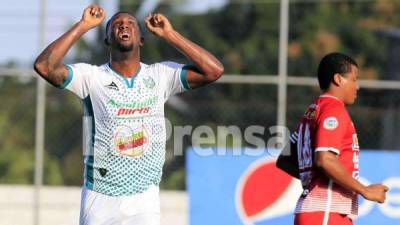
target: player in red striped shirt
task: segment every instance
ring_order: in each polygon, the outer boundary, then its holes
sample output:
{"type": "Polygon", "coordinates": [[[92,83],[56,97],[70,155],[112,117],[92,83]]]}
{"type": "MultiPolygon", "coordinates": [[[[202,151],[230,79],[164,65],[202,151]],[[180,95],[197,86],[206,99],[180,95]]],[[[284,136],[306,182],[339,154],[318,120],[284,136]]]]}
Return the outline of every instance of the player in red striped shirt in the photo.
{"type": "Polygon", "coordinates": [[[359,155],[359,146],[356,131],[352,121],[345,107],[354,103],[359,88],[357,80],[358,74],[358,67],[355,61],[346,55],[339,53],[330,53],[321,60],[318,70],[318,79],[320,87],[323,93],[308,108],[302,118],[296,133],[292,138],[296,139],[297,145],[294,149],[298,149],[295,155],[295,163],[279,159],[277,166],[300,179],[303,187],[303,192],[297,203],[295,213],[295,225],[352,225],[352,220],[358,213],[357,195],[360,194],[366,199],[383,204],[388,188],[381,184],[373,184],[366,187],[358,181],[359,155]],[[289,168],[296,164],[299,168],[289,168]]]}

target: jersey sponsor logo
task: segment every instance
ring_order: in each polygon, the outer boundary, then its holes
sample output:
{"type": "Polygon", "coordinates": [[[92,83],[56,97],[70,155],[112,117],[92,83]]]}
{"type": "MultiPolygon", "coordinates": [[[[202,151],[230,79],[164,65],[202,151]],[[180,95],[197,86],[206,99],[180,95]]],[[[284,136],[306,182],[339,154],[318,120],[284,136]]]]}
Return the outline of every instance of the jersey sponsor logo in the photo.
{"type": "Polygon", "coordinates": [[[150,107],[146,107],[144,108],[139,108],[135,109],[129,108],[119,108],[117,111],[117,118],[129,118],[146,115],[147,113],[148,115],[150,111],[150,107]]]}
{"type": "Polygon", "coordinates": [[[153,89],[155,85],[155,81],[150,77],[146,78],[143,79],[143,83],[144,83],[146,88],[151,89],[153,89]]]}
{"type": "Polygon", "coordinates": [[[158,99],[158,96],[152,96],[142,101],[124,102],[119,102],[115,100],[110,98],[108,102],[107,101],[107,105],[111,107],[124,108],[137,109],[149,107],[154,106],[158,99]]]}
{"type": "Polygon", "coordinates": [[[352,138],[353,140],[352,146],[353,152],[353,160],[354,168],[353,177],[356,179],[358,179],[359,159],[359,146],[357,134],[353,134],[352,138]]]}
{"type": "Polygon", "coordinates": [[[127,103],[121,102],[119,102],[113,99],[109,99],[107,103],[108,106],[116,108],[116,113],[115,117],[120,119],[133,118],[142,116],[147,115],[150,113],[151,109],[157,102],[158,98],[157,96],[153,96],[142,101],[126,102],[127,103]]]}
{"type": "Polygon", "coordinates": [[[359,148],[359,143],[358,139],[357,134],[353,134],[353,138],[352,136],[353,141],[352,145],[352,149],[356,151],[357,150],[359,150],[360,146],[359,148]]]}
{"type": "Polygon", "coordinates": [[[138,126],[133,128],[128,126],[122,126],[117,128],[114,136],[114,149],[122,156],[126,156],[130,157],[137,158],[141,156],[145,153],[148,148],[149,142],[149,136],[147,131],[144,126],[138,126]]]}
{"type": "Polygon", "coordinates": [[[107,88],[113,90],[119,91],[119,89],[117,85],[112,81],[110,84],[105,86],[107,88]]]}
{"type": "Polygon", "coordinates": [[[338,127],[339,123],[337,119],[335,118],[337,117],[329,117],[325,119],[323,123],[323,127],[328,130],[334,130],[338,127]]]}

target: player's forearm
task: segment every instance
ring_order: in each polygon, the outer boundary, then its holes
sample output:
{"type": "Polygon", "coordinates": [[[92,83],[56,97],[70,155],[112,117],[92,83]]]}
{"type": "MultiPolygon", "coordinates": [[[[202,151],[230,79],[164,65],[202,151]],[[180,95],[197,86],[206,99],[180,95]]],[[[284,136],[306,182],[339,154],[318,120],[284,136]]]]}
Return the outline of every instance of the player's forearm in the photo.
{"type": "Polygon", "coordinates": [[[317,160],[317,166],[323,169],[326,175],[330,178],[336,183],[349,190],[363,195],[366,189],[366,187],[360,183],[360,182],[353,178],[338,160],[337,158],[329,157],[325,157],[327,158],[317,160]]]}
{"type": "Polygon", "coordinates": [[[172,30],[166,34],[164,38],[169,44],[173,46],[185,55],[188,59],[192,61],[199,70],[210,80],[216,80],[220,78],[223,73],[224,69],[223,65],[218,59],[209,52],[196,44],[192,42],[174,30],[172,30]]]}
{"type": "Polygon", "coordinates": [[[35,69],[43,78],[48,79],[50,74],[61,64],[61,62],[73,44],[86,32],[90,29],[84,22],[80,21],[80,22],[76,23],[73,27],[59,38],[48,46],[37,58],[34,65],[35,69]]]}

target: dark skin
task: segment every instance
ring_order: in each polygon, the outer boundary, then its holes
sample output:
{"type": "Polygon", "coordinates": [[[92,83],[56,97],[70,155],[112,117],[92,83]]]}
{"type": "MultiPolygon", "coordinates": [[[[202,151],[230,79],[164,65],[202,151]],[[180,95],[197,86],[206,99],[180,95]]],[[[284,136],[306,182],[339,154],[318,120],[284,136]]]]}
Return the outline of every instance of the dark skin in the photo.
{"type": "MultiPolygon", "coordinates": [[[[163,39],[182,53],[195,65],[187,69],[187,74],[186,78],[191,88],[195,88],[203,86],[215,81],[223,75],[224,68],[220,61],[207,51],[184,37],[174,29],[168,19],[161,14],[150,14],[145,20],[146,28],[155,35],[163,39]]],[[[100,7],[96,5],[90,5],[84,11],[81,20],[59,38],[48,46],[37,58],[34,64],[34,68],[38,74],[50,83],[56,86],[62,85],[68,76],[68,69],[62,62],[66,54],[75,42],[88,31],[98,26],[104,21],[105,15],[105,11],[100,7]]],[[[111,65],[115,71],[129,78],[138,71],[140,64],[140,47],[144,44],[140,32],[136,19],[131,15],[126,13],[118,13],[112,20],[111,25],[107,31],[107,40],[110,53],[110,59],[111,65]]]]}
{"type": "MultiPolygon", "coordinates": [[[[320,151],[315,153],[315,163],[317,167],[324,171],[324,173],[338,184],[349,190],[361,195],[368,200],[383,203],[386,199],[386,192],[389,190],[388,187],[382,184],[373,184],[366,186],[362,184],[350,174],[348,172],[339,160],[335,152],[327,151],[320,151]]],[[[353,104],[357,96],[357,92],[359,88],[358,83],[358,68],[353,65],[351,71],[345,74],[335,74],[334,79],[329,88],[323,94],[328,94],[337,98],[347,105],[353,104]]],[[[294,154],[295,149],[291,149],[292,151],[289,156],[283,156],[278,159],[277,164],[278,167],[294,177],[299,178],[297,163],[297,158],[294,154]]]]}
{"type": "MultiPolygon", "coordinates": [[[[366,186],[362,184],[351,176],[340,162],[335,153],[328,151],[316,152],[316,156],[315,161],[317,166],[323,170],[327,175],[337,183],[346,188],[361,195],[368,200],[383,203],[386,198],[386,192],[388,191],[388,187],[382,184],[373,184],[366,186]]],[[[325,93],[336,97],[346,105],[350,105],[354,103],[357,96],[357,91],[359,90],[358,79],[358,68],[352,65],[351,71],[344,75],[338,74],[334,74],[334,83],[331,84],[329,88],[325,93]]]]}

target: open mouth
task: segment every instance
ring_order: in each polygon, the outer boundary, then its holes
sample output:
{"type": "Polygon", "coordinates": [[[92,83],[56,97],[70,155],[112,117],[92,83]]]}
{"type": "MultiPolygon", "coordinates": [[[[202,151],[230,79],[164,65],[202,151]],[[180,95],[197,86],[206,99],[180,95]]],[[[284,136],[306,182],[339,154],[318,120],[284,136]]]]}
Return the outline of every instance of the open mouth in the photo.
{"type": "Polygon", "coordinates": [[[119,38],[122,40],[126,41],[130,39],[130,34],[126,32],[123,32],[119,33],[119,38]]]}

